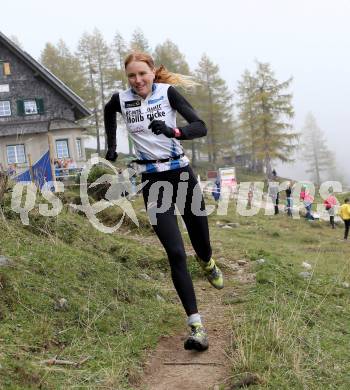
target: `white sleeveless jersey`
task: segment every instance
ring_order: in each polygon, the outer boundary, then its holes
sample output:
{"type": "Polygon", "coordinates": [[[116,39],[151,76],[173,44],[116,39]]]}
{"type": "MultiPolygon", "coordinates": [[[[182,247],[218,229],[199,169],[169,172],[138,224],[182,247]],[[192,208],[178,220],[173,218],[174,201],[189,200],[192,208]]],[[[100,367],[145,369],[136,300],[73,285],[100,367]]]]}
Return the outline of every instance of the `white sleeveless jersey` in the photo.
{"type": "MultiPolygon", "coordinates": [[[[119,93],[121,112],[126,124],[128,132],[133,142],[137,159],[144,160],[152,160],[165,159],[183,154],[183,148],[179,141],[175,138],[169,138],[164,135],[155,135],[148,127],[152,120],[161,120],[165,121],[166,125],[172,128],[176,128],[176,111],[171,106],[168,99],[168,92],[169,84],[158,83],[154,83],[151,94],[144,99],[130,89],[119,93]]],[[[183,167],[189,165],[188,157],[184,156],[179,159],[163,163],[137,164],[139,173],[145,172],[149,173],[154,172],[160,172],[183,167]]]]}

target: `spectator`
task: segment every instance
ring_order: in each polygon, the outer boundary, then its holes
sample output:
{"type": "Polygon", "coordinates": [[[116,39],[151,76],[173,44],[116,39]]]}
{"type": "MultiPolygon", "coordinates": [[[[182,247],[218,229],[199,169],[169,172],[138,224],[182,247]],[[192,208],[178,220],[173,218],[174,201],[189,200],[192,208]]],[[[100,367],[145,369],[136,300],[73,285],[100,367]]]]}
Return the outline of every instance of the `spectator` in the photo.
{"type": "Polygon", "coordinates": [[[247,207],[250,208],[252,207],[254,191],[254,183],[251,183],[248,191],[248,198],[247,207]]]}
{"type": "Polygon", "coordinates": [[[61,163],[59,159],[55,159],[54,162],[55,174],[56,178],[59,178],[61,175],[61,163]]]}
{"type": "Polygon", "coordinates": [[[286,191],[285,189],[286,197],[286,202],[287,214],[288,216],[292,216],[293,199],[292,198],[292,184],[293,183],[289,182],[286,191]]]}
{"type": "Polygon", "coordinates": [[[273,182],[269,183],[269,195],[271,198],[272,202],[274,206],[274,213],[276,216],[279,212],[279,206],[278,208],[279,202],[279,184],[276,182],[273,182]]]}
{"type": "Polygon", "coordinates": [[[220,198],[221,186],[219,177],[217,177],[215,181],[215,185],[213,186],[212,195],[215,201],[218,201],[220,198]]]}
{"type": "Polygon", "coordinates": [[[344,222],[345,227],[344,236],[344,240],[345,242],[348,238],[349,229],[350,225],[350,209],[349,198],[347,198],[344,200],[344,204],[340,207],[339,214],[342,219],[344,222]]]}
{"type": "Polygon", "coordinates": [[[331,192],[324,202],[325,208],[327,211],[329,215],[330,220],[330,224],[333,230],[334,228],[335,230],[335,220],[334,222],[335,214],[335,207],[337,204],[338,203],[336,198],[333,193],[334,192],[331,192]]]}
{"type": "Polygon", "coordinates": [[[307,189],[306,187],[302,187],[300,194],[300,200],[302,200],[304,204],[306,211],[305,218],[308,220],[314,220],[314,218],[312,214],[311,215],[312,204],[314,200],[314,198],[307,189]]]}

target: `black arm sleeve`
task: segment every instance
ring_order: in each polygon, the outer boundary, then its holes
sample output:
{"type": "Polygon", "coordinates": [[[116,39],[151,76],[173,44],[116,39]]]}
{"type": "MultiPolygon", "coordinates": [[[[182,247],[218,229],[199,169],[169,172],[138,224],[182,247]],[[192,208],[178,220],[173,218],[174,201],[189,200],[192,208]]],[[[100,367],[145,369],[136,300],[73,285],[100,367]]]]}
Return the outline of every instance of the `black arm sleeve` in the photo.
{"type": "Polygon", "coordinates": [[[116,114],[117,112],[121,113],[121,109],[119,95],[118,93],[113,94],[111,98],[104,108],[104,120],[105,130],[107,138],[107,143],[108,149],[115,151],[117,143],[116,142],[116,128],[117,130],[116,114]]]}
{"type": "Polygon", "coordinates": [[[171,85],[168,89],[168,97],[171,107],[177,111],[189,124],[183,127],[179,128],[182,132],[182,136],[177,138],[181,140],[191,140],[195,138],[204,137],[207,133],[207,129],[205,123],[200,119],[195,111],[188,101],[173,87],[171,85]]]}

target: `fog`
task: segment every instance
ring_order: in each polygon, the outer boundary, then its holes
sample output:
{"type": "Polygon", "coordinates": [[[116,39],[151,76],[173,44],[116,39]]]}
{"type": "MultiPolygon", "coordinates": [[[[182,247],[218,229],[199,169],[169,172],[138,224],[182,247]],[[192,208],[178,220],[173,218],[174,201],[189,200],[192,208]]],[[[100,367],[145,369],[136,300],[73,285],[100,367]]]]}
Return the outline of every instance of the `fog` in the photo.
{"type": "MultiPolygon", "coordinates": [[[[350,30],[350,3],[345,0],[328,1],[324,0],[264,0],[225,0],[205,5],[199,1],[182,1],[144,2],[137,0],[130,2],[102,0],[96,3],[90,0],[61,1],[48,6],[49,2],[41,0],[23,1],[5,2],[1,5],[0,30],[8,36],[15,35],[23,45],[24,49],[37,59],[46,42],[56,43],[61,37],[73,51],[81,35],[97,26],[109,43],[118,30],[128,41],[136,27],[141,28],[152,47],[168,38],[178,45],[193,70],[204,52],[220,67],[221,75],[226,81],[230,89],[234,92],[238,80],[246,68],[254,70],[256,60],[270,63],[277,77],[281,81],[293,76],[292,90],[295,112],[294,125],[295,131],[301,131],[306,114],[311,111],[325,134],[329,148],[336,153],[338,167],[345,173],[346,179],[350,183],[350,172],[348,160],[350,111],[347,107],[350,101],[350,52],[349,48],[350,30]]],[[[280,174],[297,179],[305,178],[304,170],[300,162],[296,165],[275,164],[280,174]]]]}

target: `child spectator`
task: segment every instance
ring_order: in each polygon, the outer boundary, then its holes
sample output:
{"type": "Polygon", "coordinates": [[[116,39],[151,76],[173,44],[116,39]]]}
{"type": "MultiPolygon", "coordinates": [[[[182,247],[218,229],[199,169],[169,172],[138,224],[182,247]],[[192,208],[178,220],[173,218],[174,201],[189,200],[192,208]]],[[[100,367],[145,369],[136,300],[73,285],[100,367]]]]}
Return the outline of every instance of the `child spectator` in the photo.
{"type": "Polygon", "coordinates": [[[314,218],[312,214],[311,213],[312,204],[314,200],[314,198],[306,188],[307,187],[302,187],[300,194],[300,200],[302,200],[304,204],[306,211],[306,213],[305,218],[308,220],[314,220],[314,218]]]}

